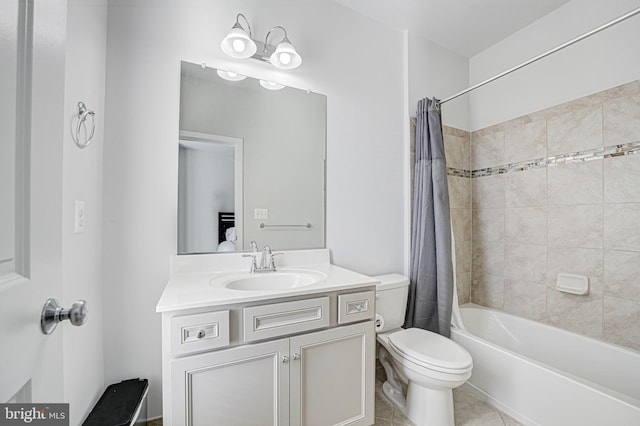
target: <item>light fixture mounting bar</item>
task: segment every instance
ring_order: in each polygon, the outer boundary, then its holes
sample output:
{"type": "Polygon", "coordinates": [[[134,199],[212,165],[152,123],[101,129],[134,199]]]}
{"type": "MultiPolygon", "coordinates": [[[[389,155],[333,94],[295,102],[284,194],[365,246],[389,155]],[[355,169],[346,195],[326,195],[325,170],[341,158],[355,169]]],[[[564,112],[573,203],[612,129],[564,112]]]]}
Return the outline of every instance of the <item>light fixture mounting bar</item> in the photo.
{"type": "Polygon", "coordinates": [[[251,39],[256,43],[257,49],[255,54],[250,58],[260,60],[266,62],[270,62],[270,56],[276,51],[276,47],[265,43],[257,40],[251,39]]]}

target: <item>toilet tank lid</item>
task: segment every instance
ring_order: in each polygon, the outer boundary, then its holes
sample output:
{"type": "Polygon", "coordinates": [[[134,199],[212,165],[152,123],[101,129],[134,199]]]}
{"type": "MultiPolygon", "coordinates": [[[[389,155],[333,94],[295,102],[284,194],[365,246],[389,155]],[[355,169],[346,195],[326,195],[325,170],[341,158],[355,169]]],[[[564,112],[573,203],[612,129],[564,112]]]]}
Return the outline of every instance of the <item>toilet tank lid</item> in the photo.
{"type": "Polygon", "coordinates": [[[389,290],[409,285],[409,278],[403,275],[399,274],[391,273],[393,274],[387,274],[375,276],[371,277],[381,282],[377,286],[377,290],[389,290]]]}

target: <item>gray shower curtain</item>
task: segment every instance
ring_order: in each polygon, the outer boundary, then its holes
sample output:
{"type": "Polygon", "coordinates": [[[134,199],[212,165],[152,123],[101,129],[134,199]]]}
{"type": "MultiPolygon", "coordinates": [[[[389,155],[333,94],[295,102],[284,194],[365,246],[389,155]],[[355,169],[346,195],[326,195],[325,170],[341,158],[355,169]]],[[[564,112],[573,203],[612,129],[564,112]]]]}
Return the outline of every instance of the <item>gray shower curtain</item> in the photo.
{"type": "Polygon", "coordinates": [[[426,329],[449,337],[453,296],[453,272],[451,252],[451,229],[446,165],[439,100],[425,98],[418,102],[416,126],[416,152],[414,178],[409,294],[404,328],[415,327],[426,329]]]}

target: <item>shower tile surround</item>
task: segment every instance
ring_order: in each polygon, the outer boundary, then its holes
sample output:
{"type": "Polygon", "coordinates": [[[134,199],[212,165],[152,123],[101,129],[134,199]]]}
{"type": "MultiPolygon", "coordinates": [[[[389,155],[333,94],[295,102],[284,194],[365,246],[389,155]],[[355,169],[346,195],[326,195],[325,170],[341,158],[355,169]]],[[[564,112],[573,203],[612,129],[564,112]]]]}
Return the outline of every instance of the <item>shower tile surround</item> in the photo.
{"type": "Polygon", "coordinates": [[[460,303],[471,302],[505,311],[634,349],[640,351],[640,195],[640,80],[470,133],[445,126],[443,130],[447,160],[452,222],[456,241],[456,275],[460,303]],[[590,282],[590,294],[585,296],[562,293],[554,289],[558,272],[587,275],[590,282]]]}

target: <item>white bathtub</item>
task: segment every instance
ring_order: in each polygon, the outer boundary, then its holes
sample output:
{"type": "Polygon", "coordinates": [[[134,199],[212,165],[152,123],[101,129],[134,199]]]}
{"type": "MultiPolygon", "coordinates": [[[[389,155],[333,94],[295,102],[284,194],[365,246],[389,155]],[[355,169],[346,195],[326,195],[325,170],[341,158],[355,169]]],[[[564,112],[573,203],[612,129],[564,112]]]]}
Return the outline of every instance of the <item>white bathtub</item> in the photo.
{"type": "MultiPolygon", "coordinates": [[[[640,353],[502,312],[471,304],[461,306],[462,319],[468,331],[462,331],[452,327],[452,339],[464,347],[473,357],[473,372],[467,386],[485,401],[527,425],[564,426],[640,425],[640,353]]],[[[631,328],[639,324],[629,324],[631,328]]]]}

